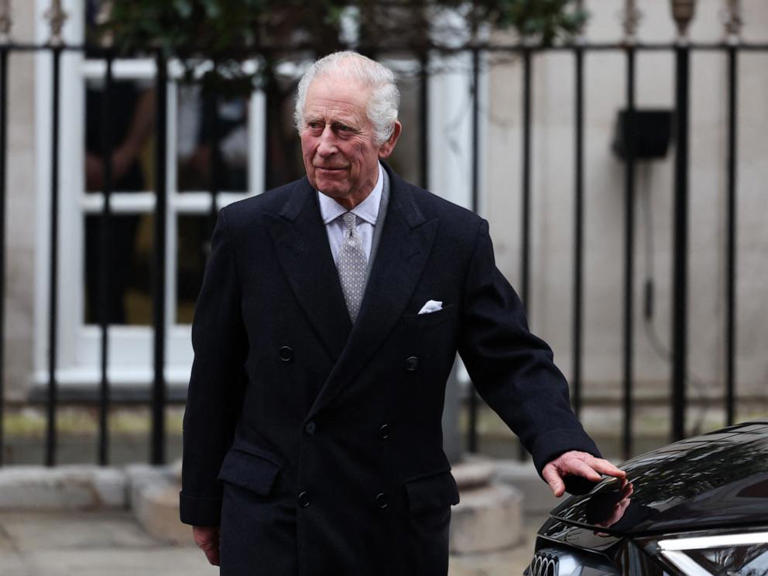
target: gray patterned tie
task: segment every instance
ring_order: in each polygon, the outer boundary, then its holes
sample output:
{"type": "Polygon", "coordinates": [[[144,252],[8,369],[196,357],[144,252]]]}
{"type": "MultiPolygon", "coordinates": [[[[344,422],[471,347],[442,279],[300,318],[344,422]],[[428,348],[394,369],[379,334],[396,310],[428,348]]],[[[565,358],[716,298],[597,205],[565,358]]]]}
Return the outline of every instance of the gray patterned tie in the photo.
{"type": "Polygon", "coordinates": [[[359,311],[364,292],[367,266],[367,259],[363,249],[362,240],[356,229],[356,215],[350,212],[341,215],[344,223],[343,240],[339,252],[337,264],[341,285],[349,313],[354,324],[359,311]]]}

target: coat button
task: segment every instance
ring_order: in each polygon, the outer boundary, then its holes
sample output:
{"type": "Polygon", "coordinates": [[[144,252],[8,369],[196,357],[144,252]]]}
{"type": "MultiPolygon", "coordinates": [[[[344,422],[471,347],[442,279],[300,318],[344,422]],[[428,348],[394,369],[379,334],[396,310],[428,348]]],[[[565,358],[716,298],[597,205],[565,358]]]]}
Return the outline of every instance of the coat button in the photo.
{"type": "Polygon", "coordinates": [[[386,494],[381,492],[376,495],[375,502],[379,509],[384,510],[388,508],[388,498],[386,494]]]}
{"type": "Polygon", "coordinates": [[[406,371],[410,372],[414,372],[418,369],[419,363],[419,358],[416,356],[408,356],[405,361],[405,367],[406,371]]]}
{"type": "Polygon", "coordinates": [[[282,346],[279,351],[279,357],[281,361],[287,363],[293,361],[294,351],[290,346],[282,346]]]}
{"type": "Polygon", "coordinates": [[[309,495],[306,491],[302,491],[298,494],[298,498],[297,498],[299,506],[303,508],[307,508],[310,506],[311,502],[309,495]]]}
{"type": "Polygon", "coordinates": [[[391,426],[388,424],[383,424],[379,429],[379,435],[380,439],[385,440],[389,439],[391,434],[391,426]]]}
{"type": "Polygon", "coordinates": [[[305,430],[306,434],[311,436],[315,434],[317,427],[315,421],[309,421],[305,426],[305,430]]]}

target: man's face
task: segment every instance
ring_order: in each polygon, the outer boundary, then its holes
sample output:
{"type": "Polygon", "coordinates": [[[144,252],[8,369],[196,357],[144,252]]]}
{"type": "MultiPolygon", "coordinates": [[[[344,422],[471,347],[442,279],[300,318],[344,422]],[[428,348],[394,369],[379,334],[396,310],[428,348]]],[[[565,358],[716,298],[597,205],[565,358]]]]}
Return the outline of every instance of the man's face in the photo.
{"type": "Polygon", "coordinates": [[[367,117],[366,109],[371,90],[348,78],[332,74],[315,78],[307,91],[304,113],[304,124],[300,132],[303,161],[309,181],[317,189],[346,207],[351,208],[363,201],[375,186],[378,176],[378,159],[388,157],[394,147],[401,128],[398,122],[392,137],[382,145],[375,144],[374,127],[367,117]]]}

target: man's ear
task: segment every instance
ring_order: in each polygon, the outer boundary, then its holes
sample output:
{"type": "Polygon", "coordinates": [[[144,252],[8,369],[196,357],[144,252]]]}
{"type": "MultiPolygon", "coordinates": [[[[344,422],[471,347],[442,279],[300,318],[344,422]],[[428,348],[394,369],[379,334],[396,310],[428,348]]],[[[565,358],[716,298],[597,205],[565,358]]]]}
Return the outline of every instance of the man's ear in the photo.
{"type": "Polygon", "coordinates": [[[379,158],[384,159],[390,156],[393,151],[395,147],[402,130],[402,126],[400,122],[396,120],[393,129],[392,133],[390,137],[387,141],[383,143],[379,149],[379,158]]]}

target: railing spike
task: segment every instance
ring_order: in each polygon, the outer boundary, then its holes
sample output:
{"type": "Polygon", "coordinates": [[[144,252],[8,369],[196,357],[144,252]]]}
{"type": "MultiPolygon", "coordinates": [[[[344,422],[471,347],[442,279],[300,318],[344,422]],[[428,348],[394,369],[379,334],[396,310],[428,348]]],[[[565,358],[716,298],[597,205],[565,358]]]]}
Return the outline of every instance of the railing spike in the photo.
{"type": "Polygon", "coordinates": [[[51,35],[48,43],[52,46],[59,46],[63,43],[62,34],[63,26],[69,15],[64,11],[60,0],[52,0],[51,4],[47,11],[44,13],[44,17],[49,23],[51,30],[51,35]]]}
{"type": "Polygon", "coordinates": [[[678,41],[684,41],[687,39],[688,27],[695,14],[696,0],[671,0],[671,4],[672,14],[678,29],[678,41]]]}
{"type": "Polygon", "coordinates": [[[622,19],[622,26],[624,31],[625,41],[628,44],[634,44],[636,40],[636,34],[639,23],[642,19],[642,13],[637,7],[635,0],[625,0],[625,7],[622,19]]]}
{"type": "Polygon", "coordinates": [[[725,36],[728,41],[739,41],[743,24],[742,11],[742,4],[741,0],[725,0],[726,4],[724,22],[725,36]]]}
{"type": "Polygon", "coordinates": [[[13,22],[11,16],[11,9],[10,0],[0,0],[0,44],[7,44],[11,41],[10,34],[13,22]]]}

